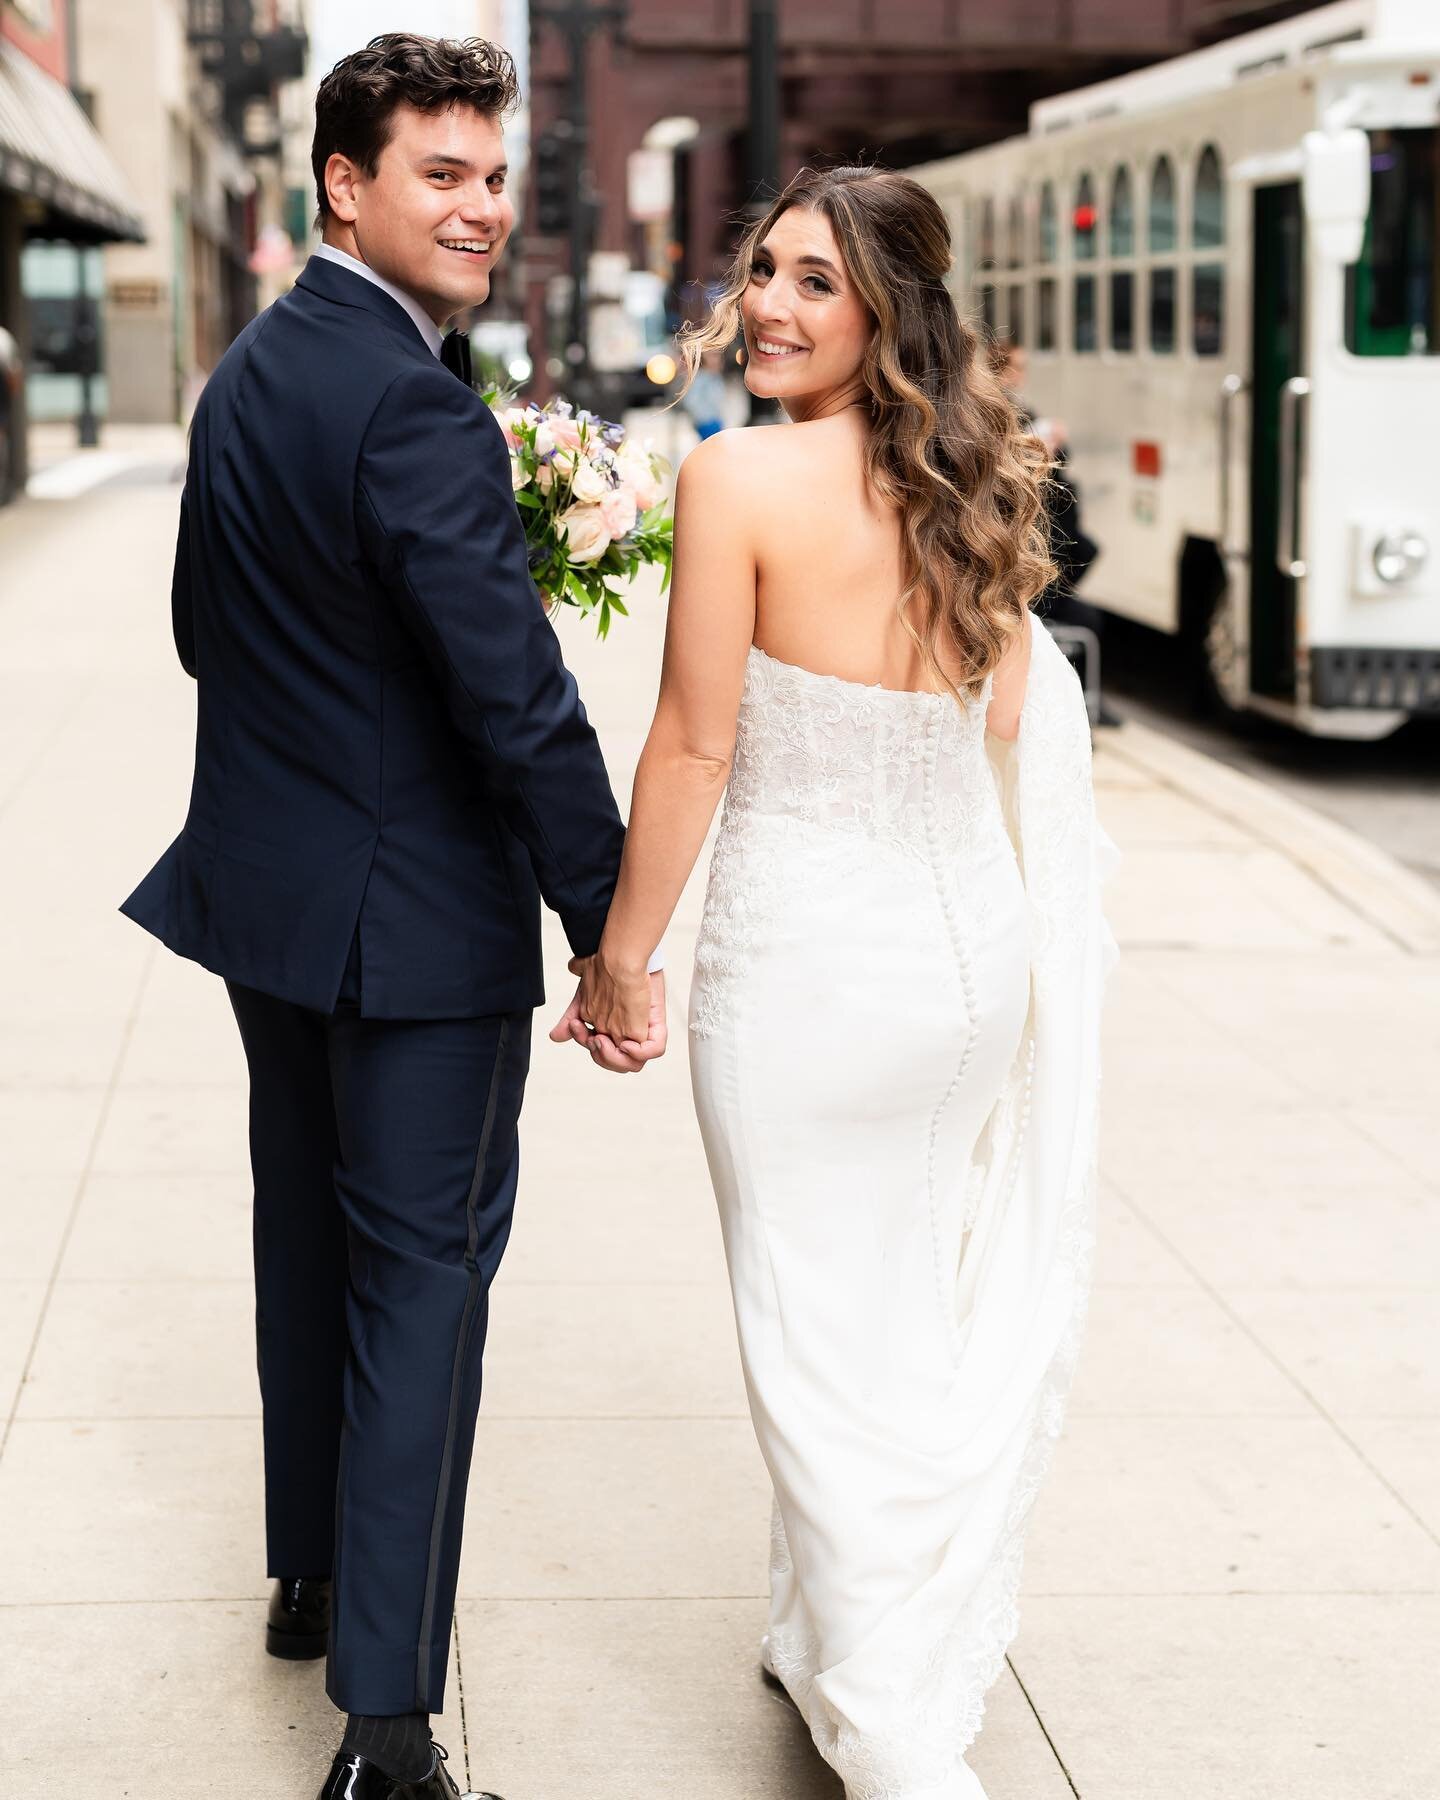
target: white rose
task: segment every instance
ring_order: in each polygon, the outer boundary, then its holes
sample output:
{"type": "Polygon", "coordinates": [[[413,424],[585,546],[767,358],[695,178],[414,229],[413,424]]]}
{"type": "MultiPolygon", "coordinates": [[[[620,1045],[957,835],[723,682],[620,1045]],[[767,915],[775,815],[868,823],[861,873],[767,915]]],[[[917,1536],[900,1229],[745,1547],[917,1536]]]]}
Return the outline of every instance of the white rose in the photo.
{"type": "Polygon", "coordinates": [[[574,504],[559,514],[557,523],[567,533],[566,554],[571,562],[583,564],[598,561],[605,553],[611,542],[599,505],[590,504],[574,504]]]}
{"type": "Polygon", "coordinates": [[[542,463],[538,465],[536,476],[536,484],[542,495],[549,495],[556,479],[552,465],[548,463],[542,463]]]}
{"type": "Polygon", "coordinates": [[[609,483],[588,459],[582,457],[578,462],[572,477],[572,493],[576,502],[587,505],[595,505],[604,499],[609,490],[609,483]]]}
{"type": "Polygon", "coordinates": [[[542,422],[537,426],[534,446],[535,454],[539,457],[545,456],[556,449],[556,443],[554,433],[548,422],[542,422]]]}
{"type": "Polygon", "coordinates": [[[512,491],[518,491],[527,485],[528,477],[519,459],[512,456],[511,461],[512,483],[512,491]]]}

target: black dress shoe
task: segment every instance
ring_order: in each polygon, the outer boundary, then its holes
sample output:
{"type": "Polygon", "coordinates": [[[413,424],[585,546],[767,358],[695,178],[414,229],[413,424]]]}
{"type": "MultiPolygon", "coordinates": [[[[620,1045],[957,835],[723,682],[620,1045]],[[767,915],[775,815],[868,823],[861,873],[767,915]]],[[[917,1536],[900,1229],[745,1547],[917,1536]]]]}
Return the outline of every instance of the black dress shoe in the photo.
{"type": "Polygon", "coordinates": [[[460,1793],[446,1768],[446,1751],[436,1743],[431,1772],[419,1782],[405,1782],[390,1776],[363,1755],[343,1752],[336,1757],[318,1800],[501,1800],[501,1796],[477,1792],[460,1793]]]}
{"type": "Polygon", "coordinates": [[[290,1660],[307,1660],[323,1657],[327,1651],[331,1603],[331,1581],[295,1577],[278,1579],[270,1599],[266,1632],[266,1648],[271,1655],[290,1660]]]}

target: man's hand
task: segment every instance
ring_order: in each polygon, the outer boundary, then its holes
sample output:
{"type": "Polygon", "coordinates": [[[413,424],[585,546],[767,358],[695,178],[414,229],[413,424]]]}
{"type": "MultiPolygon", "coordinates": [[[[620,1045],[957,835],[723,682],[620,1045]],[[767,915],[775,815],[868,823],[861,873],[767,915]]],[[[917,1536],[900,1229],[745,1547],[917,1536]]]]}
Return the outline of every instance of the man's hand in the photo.
{"type": "Polygon", "coordinates": [[[575,996],[549,1035],[554,1043],[571,1041],[588,1050],[597,1066],[614,1073],[637,1073],[665,1052],[668,1040],[664,973],[643,976],[627,983],[626,1006],[612,1011],[604,1000],[598,1003],[593,996],[604,993],[614,978],[609,972],[595,969],[600,958],[572,959],[570,969],[582,977],[575,996]],[[644,1030],[635,1030],[636,1004],[643,981],[644,1030]],[[618,1040],[603,1024],[631,1033],[618,1040]]]}

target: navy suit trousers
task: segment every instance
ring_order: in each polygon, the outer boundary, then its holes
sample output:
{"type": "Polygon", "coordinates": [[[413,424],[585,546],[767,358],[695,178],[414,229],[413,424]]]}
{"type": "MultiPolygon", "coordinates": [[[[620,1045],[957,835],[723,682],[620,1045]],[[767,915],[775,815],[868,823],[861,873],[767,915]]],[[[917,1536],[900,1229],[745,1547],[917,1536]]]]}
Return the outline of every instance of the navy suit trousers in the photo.
{"type": "Polygon", "coordinates": [[[329,1576],[335,1580],[327,1691],[340,1709],[376,1715],[442,1710],[467,1485],[480,1393],[489,1290],[510,1232],[518,1170],[517,1124],[529,1064],[531,1013],[411,1022],[362,1018],[346,983],[334,1013],[324,1014],[231,983],[228,988],[249,1063],[258,1357],[263,1409],[268,1569],[271,1575],[329,1576]]]}

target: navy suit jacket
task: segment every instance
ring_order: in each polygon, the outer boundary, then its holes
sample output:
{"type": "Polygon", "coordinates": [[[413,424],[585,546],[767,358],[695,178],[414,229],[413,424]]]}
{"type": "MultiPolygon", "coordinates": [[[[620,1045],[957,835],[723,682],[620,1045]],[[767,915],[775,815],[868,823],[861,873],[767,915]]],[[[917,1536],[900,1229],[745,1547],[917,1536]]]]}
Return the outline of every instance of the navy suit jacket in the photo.
{"type": "Polygon", "coordinates": [[[597,743],[531,579],[503,433],[484,402],[435,358],[402,308],[369,281],[322,259],[311,259],[294,289],[245,328],[206,385],[193,426],[172,593],[176,647],[199,692],[194,780],[184,831],[121,909],[172,949],[232,981],[325,1012],[334,1008],[353,943],[357,945],[363,1013],[384,1018],[466,1017],[540,1004],[539,896],[558,913],[577,955],[595,951],[617,876],[624,833],[597,743]]]}

